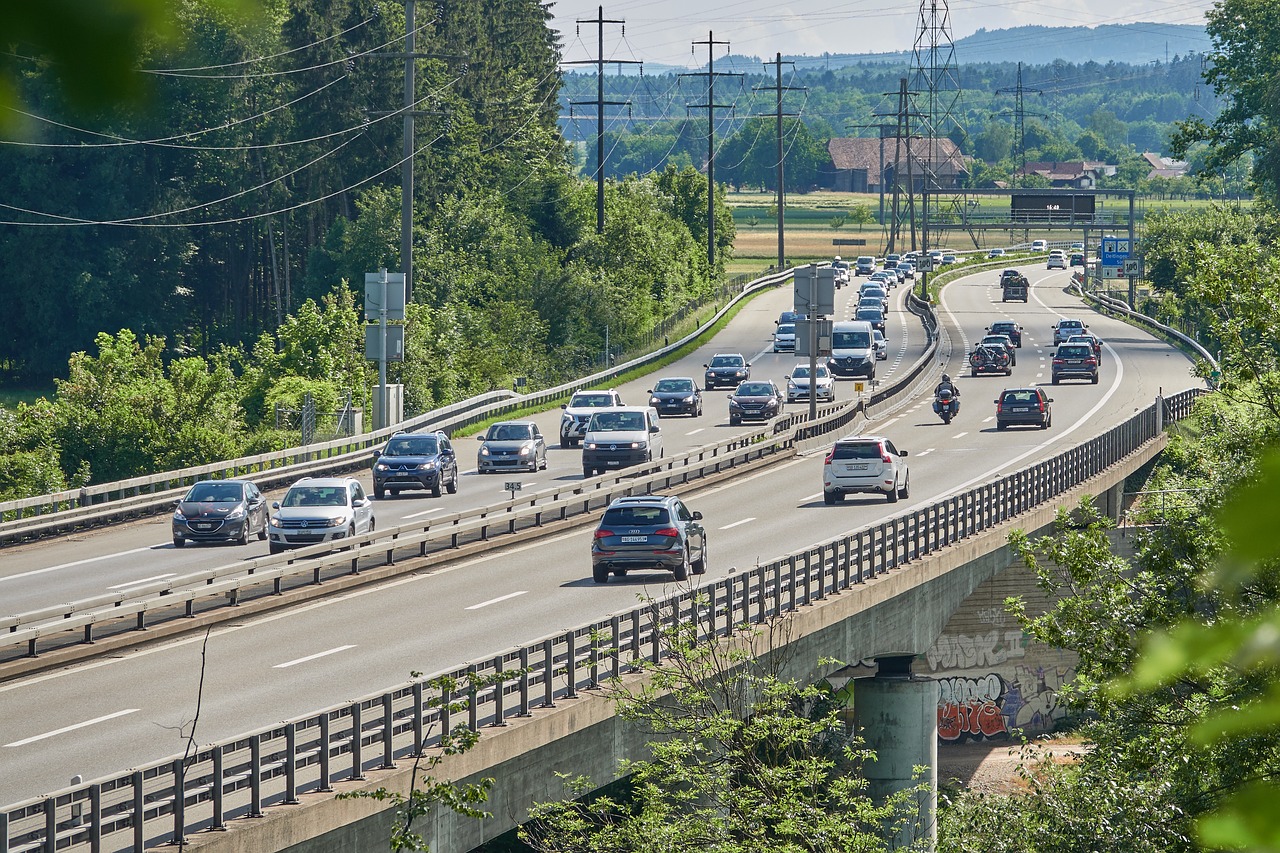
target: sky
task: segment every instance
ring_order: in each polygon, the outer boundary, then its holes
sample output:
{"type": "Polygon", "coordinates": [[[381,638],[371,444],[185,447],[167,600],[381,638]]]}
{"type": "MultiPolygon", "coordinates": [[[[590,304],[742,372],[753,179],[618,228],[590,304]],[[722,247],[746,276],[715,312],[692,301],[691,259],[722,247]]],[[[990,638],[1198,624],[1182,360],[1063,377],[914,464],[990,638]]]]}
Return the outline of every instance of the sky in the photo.
{"type": "MultiPolygon", "coordinates": [[[[604,25],[604,54],[606,58],[694,68],[706,65],[709,46],[694,41],[730,42],[713,46],[716,58],[731,53],[766,58],[780,52],[786,55],[911,51],[922,18],[919,0],[735,0],[554,0],[552,26],[561,32],[563,57],[566,61],[596,59],[598,47],[598,25],[576,23],[597,18],[602,5],[605,19],[626,22],[604,25]]],[[[1214,4],[1209,0],[1174,2],[1163,0],[952,0],[947,8],[943,0],[931,0],[929,18],[940,24],[946,11],[953,41],[982,29],[995,30],[1028,25],[1056,27],[1144,22],[1187,24],[1204,24],[1204,12],[1214,4]]]]}

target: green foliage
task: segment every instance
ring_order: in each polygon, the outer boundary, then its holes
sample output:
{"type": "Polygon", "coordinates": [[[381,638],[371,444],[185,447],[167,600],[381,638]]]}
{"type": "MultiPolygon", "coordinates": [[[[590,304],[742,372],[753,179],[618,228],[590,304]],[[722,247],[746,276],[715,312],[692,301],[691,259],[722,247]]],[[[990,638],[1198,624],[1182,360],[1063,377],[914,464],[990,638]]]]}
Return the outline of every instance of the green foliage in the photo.
{"type": "Polygon", "coordinates": [[[593,795],[590,780],[566,775],[566,801],[538,804],[519,836],[538,850],[624,853],[671,850],[778,851],[877,851],[891,849],[890,839],[915,814],[909,804],[919,791],[904,791],[882,804],[872,803],[858,768],[875,758],[847,733],[827,693],[783,678],[777,670],[778,654],[765,654],[769,641],[745,626],[723,643],[696,642],[689,626],[665,632],[672,652],[664,664],[646,666],[647,678],[632,690],[615,684],[618,713],[630,723],[654,732],[645,758],[628,758],[619,770],[629,778],[629,796],[593,795]]]}

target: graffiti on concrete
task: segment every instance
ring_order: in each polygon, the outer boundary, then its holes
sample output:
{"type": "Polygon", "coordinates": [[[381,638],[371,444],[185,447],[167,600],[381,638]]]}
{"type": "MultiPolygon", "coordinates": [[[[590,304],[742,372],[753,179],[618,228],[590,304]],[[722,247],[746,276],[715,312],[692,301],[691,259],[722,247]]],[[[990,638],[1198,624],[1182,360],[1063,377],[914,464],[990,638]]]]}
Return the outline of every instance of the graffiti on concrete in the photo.
{"type": "Polygon", "coordinates": [[[1007,682],[996,672],[977,677],[956,677],[939,679],[940,692],[937,717],[939,739],[945,742],[964,740],[983,740],[1010,736],[1015,732],[1038,733],[1050,730],[1061,715],[1058,699],[1058,690],[1065,677],[1065,671],[1016,666],[1013,680],[1007,682]]]}
{"type": "Polygon", "coordinates": [[[968,669],[1000,666],[1010,660],[1024,657],[1028,640],[1020,629],[1006,630],[994,629],[988,633],[971,636],[942,634],[926,654],[926,660],[931,671],[942,669],[968,669]]]}

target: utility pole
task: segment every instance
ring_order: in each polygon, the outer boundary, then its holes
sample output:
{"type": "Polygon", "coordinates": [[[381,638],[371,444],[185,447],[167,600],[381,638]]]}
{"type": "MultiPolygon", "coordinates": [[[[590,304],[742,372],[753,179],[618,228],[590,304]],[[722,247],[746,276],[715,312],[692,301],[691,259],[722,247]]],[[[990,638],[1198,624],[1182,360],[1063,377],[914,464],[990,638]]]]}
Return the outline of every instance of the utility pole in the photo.
{"type": "MultiPolygon", "coordinates": [[[[1042,90],[1024,87],[1022,81],[1022,63],[1019,61],[1017,71],[1017,84],[1013,87],[1002,87],[997,89],[995,95],[1015,94],[1015,106],[1013,114],[1015,118],[1015,137],[1020,165],[1019,174],[1022,180],[1015,183],[1019,186],[1023,186],[1025,182],[1026,155],[1024,133],[1024,121],[1026,114],[1024,104],[1024,95],[1029,93],[1039,95],[1043,94],[1042,90]]],[[[1002,111],[993,115],[999,117],[1011,115],[1008,111],[1002,111]]],[[[1030,113],[1029,115],[1044,118],[1046,114],[1040,113],[1030,113]]]]}
{"type": "Polygon", "coordinates": [[[882,228],[885,220],[885,194],[884,185],[885,163],[885,151],[884,144],[889,132],[893,129],[893,125],[883,124],[849,124],[845,127],[852,130],[871,129],[877,129],[879,133],[879,170],[877,180],[879,203],[878,218],[882,228]]]}
{"type": "MultiPolygon", "coordinates": [[[[782,83],[781,68],[784,63],[779,51],[774,62],[764,62],[765,66],[775,65],[776,82],[774,87],[753,86],[753,91],[774,91],[776,95],[776,157],[777,207],[778,269],[786,267],[784,243],[784,214],[785,196],[784,181],[783,116],[797,116],[797,113],[783,113],[783,96],[785,91],[805,91],[808,87],[784,87],[782,83]]],[[[789,61],[785,63],[794,66],[794,62],[789,61]]]]}
{"type": "Polygon", "coordinates": [[[908,90],[907,78],[901,78],[898,93],[884,93],[885,97],[898,95],[898,107],[895,113],[873,113],[878,117],[896,116],[894,167],[891,226],[886,251],[895,253],[897,240],[902,226],[899,199],[901,189],[902,149],[905,140],[906,154],[906,167],[908,175],[907,192],[907,206],[910,223],[910,242],[913,250],[916,246],[914,159],[911,148],[912,142],[911,119],[920,115],[911,109],[910,95],[916,94],[908,90]]]}
{"type": "MultiPolygon", "coordinates": [[[[415,0],[405,0],[406,31],[404,52],[379,52],[371,55],[404,60],[404,98],[401,112],[403,119],[401,233],[401,266],[405,277],[406,301],[412,300],[413,277],[412,272],[412,237],[414,180],[413,168],[415,131],[415,117],[442,115],[438,111],[415,111],[416,96],[415,65],[416,59],[463,59],[459,56],[416,52],[415,0]]],[[[389,115],[394,113],[382,111],[369,113],[375,116],[389,115]]]]}
{"type": "Polygon", "coordinates": [[[707,100],[705,104],[687,105],[685,110],[706,108],[707,112],[708,131],[707,172],[708,213],[707,220],[707,242],[708,274],[710,275],[715,263],[715,226],[714,139],[714,110],[718,107],[732,109],[732,105],[715,104],[714,85],[717,77],[737,77],[741,79],[744,75],[740,73],[714,72],[713,46],[720,44],[728,46],[729,41],[716,41],[710,31],[706,41],[694,41],[693,46],[706,45],[708,49],[708,68],[707,72],[681,74],[680,77],[707,77],[707,100]]]}
{"type": "MultiPolygon", "coordinates": [[[[603,19],[603,6],[599,6],[597,19],[577,19],[576,24],[596,24],[598,29],[598,50],[596,59],[565,62],[561,64],[568,65],[595,64],[597,68],[597,97],[595,101],[571,101],[569,106],[595,104],[597,108],[597,157],[596,172],[597,194],[597,234],[602,234],[604,227],[604,106],[630,106],[630,101],[605,101],[604,96],[604,84],[603,69],[605,64],[603,28],[605,24],[618,24],[623,26],[623,33],[625,37],[625,21],[603,19]]],[[[628,64],[644,65],[638,60],[607,60],[611,64],[621,65],[628,64]]]]}

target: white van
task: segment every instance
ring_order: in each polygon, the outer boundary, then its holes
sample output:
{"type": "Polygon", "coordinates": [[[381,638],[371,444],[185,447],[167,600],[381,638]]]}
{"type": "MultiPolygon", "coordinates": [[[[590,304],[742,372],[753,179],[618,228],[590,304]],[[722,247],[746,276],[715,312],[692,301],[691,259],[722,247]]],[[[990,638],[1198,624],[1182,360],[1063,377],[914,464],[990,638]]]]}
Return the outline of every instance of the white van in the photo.
{"type": "Polygon", "coordinates": [[[597,410],[591,416],[584,431],[582,459],[584,478],[607,471],[645,463],[664,456],[660,419],[656,408],[643,406],[622,406],[597,410]]]}
{"type": "Polygon", "coordinates": [[[831,355],[828,361],[828,367],[833,375],[874,378],[876,362],[875,342],[871,323],[864,321],[840,321],[832,324],[831,355]]]}

